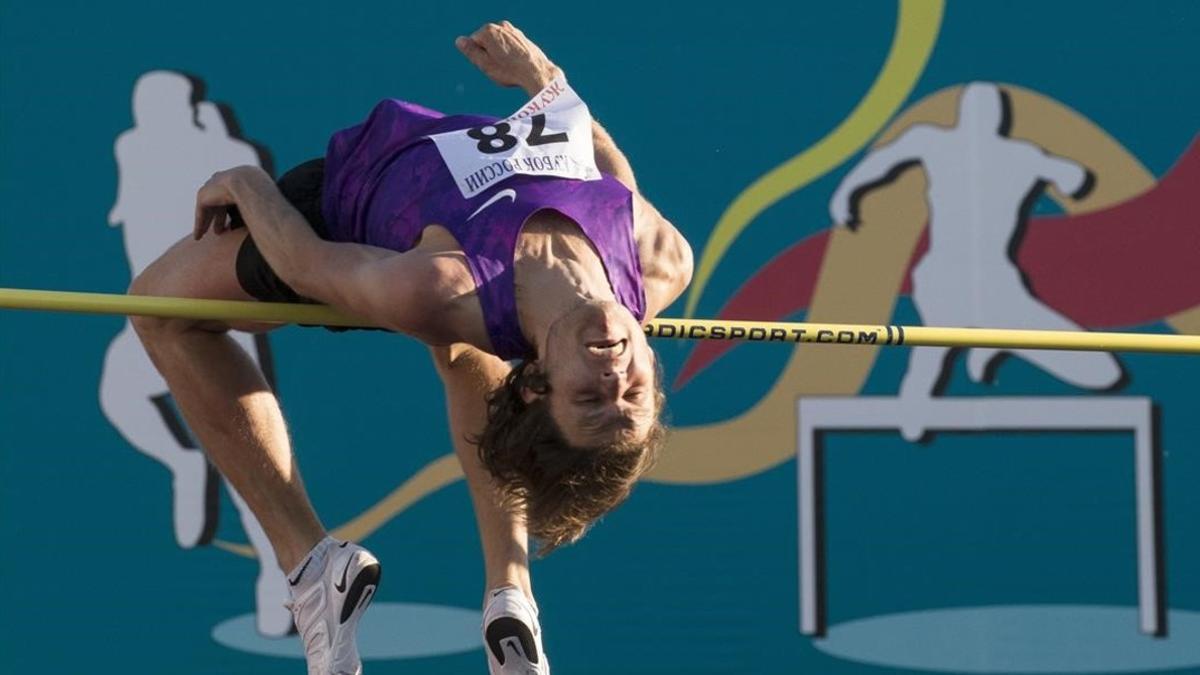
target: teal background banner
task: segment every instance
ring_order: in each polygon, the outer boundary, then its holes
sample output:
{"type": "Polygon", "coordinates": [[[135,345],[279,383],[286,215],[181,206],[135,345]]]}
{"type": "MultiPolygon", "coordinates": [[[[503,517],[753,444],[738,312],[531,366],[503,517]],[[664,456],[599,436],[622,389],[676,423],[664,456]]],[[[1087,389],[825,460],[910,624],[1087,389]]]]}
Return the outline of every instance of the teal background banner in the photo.
{"type": "MultiPolygon", "coordinates": [[[[770,320],[816,318],[856,322],[927,323],[936,289],[903,276],[928,212],[936,229],[945,204],[966,204],[1020,223],[1031,247],[1018,256],[1028,307],[1050,305],[1086,329],[1200,333],[1200,224],[1194,139],[1199,129],[1200,4],[1192,2],[947,2],[725,3],[357,3],[237,2],[201,3],[7,2],[0,9],[0,286],[123,293],[131,278],[123,229],[107,223],[119,190],[115,138],[134,126],[130,102],[136,80],[151,70],[170,70],[204,83],[199,98],[228,106],[244,138],[266,150],[274,175],[322,153],[331,132],[359,122],[380,98],[402,98],[444,111],[506,115],[525,102],[520,92],[495,87],[454,50],[453,39],[490,20],[509,19],[545,48],[630,158],[642,190],[691,241],[698,261],[694,317],[715,317],[735,307],[772,307],[770,320]],[[1016,138],[1085,168],[1094,183],[1086,200],[1036,190],[996,207],[993,183],[966,181],[957,192],[934,171],[933,145],[923,146],[910,175],[878,189],[920,227],[904,235],[864,199],[861,232],[832,229],[830,209],[839,185],[877,148],[916,124],[954,127],[963,86],[972,82],[1000,83],[1016,138]],[[775,194],[757,210],[735,205],[761,178],[778,169],[775,194]],[[1117,242],[1128,265],[1113,267],[1072,238],[1117,242]],[[1124,321],[1153,297],[1171,297],[1174,309],[1124,321]],[[809,252],[771,278],[771,262],[805,244],[809,252]],[[1056,278],[1082,288],[1050,297],[1056,278]],[[881,77],[888,96],[867,99],[881,77]],[[803,170],[785,164],[810,149],[803,170]],[[1129,291],[1110,301],[1106,283],[1129,291]]],[[[897,424],[825,431],[821,445],[825,637],[802,633],[796,401],[807,396],[896,397],[913,364],[910,349],[825,348],[808,361],[795,345],[754,344],[701,359],[695,344],[658,340],[676,434],[661,470],[581,542],[531,565],[548,655],[557,673],[1139,672],[1200,669],[1200,397],[1200,359],[1190,356],[1119,355],[1120,379],[1088,385],[1017,355],[992,363],[989,382],[974,382],[968,357],[948,361],[938,399],[980,397],[978,420],[909,442],[897,424]],[[1157,470],[1165,637],[1140,634],[1133,432],[1087,428],[1089,402],[1113,398],[1145,401],[1157,470]],[[1028,429],[996,430],[985,399],[1051,397],[1078,402],[1082,424],[1070,432],[1039,427],[1033,400],[1028,429]]],[[[173,538],[172,473],[134,448],[100,406],[105,354],[126,323],[119,317],[0,311],[0,626],[0,673],[303,673],[294,639],[264,639],[253,630],[258,564],[237,551],[249,541],[225,487],[214,544],[184,551],[173,538]]],[[[349,523],[451,450],[440,384],[423,345],[407,337],[287,328],[269,335],[277,386],[310,494],[327,527],[349,523]]],[[[363,639],[367,673],[486,673],[478,623],[483,563],[465,485],[459,481],[427,492],[374,525],[365,541],[387,570],[363,639]]],[[[996,155],[966,149],[971,176],[1010,175],[996,155]]],[[[1003,303],[990,281],[964,266],[977,306],[1003,303]]],[[[187,150],[159,145],[163,162],[178,162],[187,150]]],[[[684,316],[687,296],[664,314],[684,316]]],[[[162,223],[182,237],[189,222],[162,223]]]]}

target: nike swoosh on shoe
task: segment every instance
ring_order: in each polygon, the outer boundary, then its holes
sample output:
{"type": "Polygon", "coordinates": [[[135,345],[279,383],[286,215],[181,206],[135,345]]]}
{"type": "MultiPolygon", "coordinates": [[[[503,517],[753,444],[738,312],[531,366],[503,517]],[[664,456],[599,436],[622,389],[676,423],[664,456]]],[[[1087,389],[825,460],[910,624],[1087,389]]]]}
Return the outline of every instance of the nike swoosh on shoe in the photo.
{"type": "Polygon", "coordinates": [[[341,593],[345,593],[346,587],[348,569],[354,561],[352,556],[346,563],[344,567],[340,582],[335,584],[336,590],[341,593]]]}
{"type": "Polygon", "coordinates": [[[305,562],[296,576],[295,579],[288,579],[290,586],[296,586],[299,582],[308,566],[312,560],[311,555],[305,562]]]}

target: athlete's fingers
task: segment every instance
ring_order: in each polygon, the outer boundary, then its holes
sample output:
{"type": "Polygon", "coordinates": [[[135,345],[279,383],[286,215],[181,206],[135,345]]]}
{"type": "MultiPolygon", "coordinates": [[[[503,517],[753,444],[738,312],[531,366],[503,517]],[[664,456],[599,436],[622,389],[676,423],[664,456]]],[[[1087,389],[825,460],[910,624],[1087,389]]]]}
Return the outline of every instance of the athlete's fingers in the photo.
{"type": "Polygon", "coordinates": [[[197,193],[195,211],[194,238],[198,240],[204,235],[211,225],[212,219],[209,192],[212,181],[210,178],[200,189],[197,193]]]}
{"type": "Polygon", "coordinates": [[[228,213],[226,207],[218,207],[213,209],[212,208],[213,214],[212,229],[215,234],[219,235],[223,234],[227,230],[228,218],[228,213]]]}
{"type": "Polygon", "coordinates": [[[510,36],[510,40],[522,44],[533,44],[532,40],[527,37],[522,30],[514,25],[510,21],[504,20],[502,25],[506,33],[510,36]]]}
{"type": "Polygon", "coordinates": [[[211,177],[201,186],[196,195],[196,222],[194,228],[194,237],[199,240],[210,228],[217,234],[223,233],[227,228],[229,206],[237,203],[230,190],[229,179],[239,171],[239,168],[225,171],[218,172],[211,177]]]}
{"type": "Polygon", "coordinates": [[[195,211],[195,218],[193,232],[193,236],[195,240],[201,240],[208,227],[209,215],[204,207],[197,203],[195,211]]]}
{"type": "Polygon", "coordinates": [[[455,40],[456,47],[465,54],[470,49],[480,49],[480,46],[476,42],[473,36],[458,36],[455,40]]]}
{"type": "Polygon", "coordinates": [[[197,195],[195,206],[195,213],[193,231],[193,237],[197,240],[201,239],[205,232],[208,226],[208,213],[202,201],[202,197],[203,187],[197,195]]]}
{"type": "Polygon", "coordinates": [[[488,52],[504,48],[508,32],[501,25],[494,23],[489,23],[482,27],[472,35],[478,45],[488,52]]]}
{"type": "Polygon", "coordinates": [[[484,69],[487,59],[487,52],[472,38],[460,36],[455,41],[456,46],[468,60],[481,69],[484,69]]]}
{"type": "Polygon", "coordinates": [[[206,222],[205,229],[206,233],[211,231],[215,234],[219,234],[217,227],[218,216],[217,213],[218,209],[209,206],[206,210],[206,222]]]}

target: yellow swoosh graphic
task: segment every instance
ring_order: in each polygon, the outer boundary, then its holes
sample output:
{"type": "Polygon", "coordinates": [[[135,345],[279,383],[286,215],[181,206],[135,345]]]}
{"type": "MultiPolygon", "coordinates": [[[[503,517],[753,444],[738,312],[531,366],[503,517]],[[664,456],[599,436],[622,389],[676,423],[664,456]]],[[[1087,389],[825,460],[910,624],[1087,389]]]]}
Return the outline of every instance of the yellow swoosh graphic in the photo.
{"type": "Polygon", "coordinates": [[[775,203],[830,171],[863,147],[888,121],[908,97],[924,69],[938,36],[944,7],[944,0],[900,0],[896,30],[890,51],[874,83],[850,115],[835,129],[811,147],[764,175],[739,194],[722,215],[706,243],[696,270],[686,304],[685,317],[692,317],[704,289],[720,260],[734,241],[756,216],[775,203]]]}

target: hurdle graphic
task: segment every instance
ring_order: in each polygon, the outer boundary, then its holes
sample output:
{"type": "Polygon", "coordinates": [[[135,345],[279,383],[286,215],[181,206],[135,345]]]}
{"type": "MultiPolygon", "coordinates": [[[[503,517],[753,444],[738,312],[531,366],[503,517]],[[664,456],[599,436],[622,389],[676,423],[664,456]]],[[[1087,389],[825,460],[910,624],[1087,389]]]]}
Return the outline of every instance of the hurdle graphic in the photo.
{"type": "Polygon", "coordinates": [[[804,635],[824,636],[826,627],[826,592],[824,562],[825,525],[823,515],[822,434],[849,431],[898,430],[916,421],[926,430],[938,432],[1095,431],[1133,433],[1134,448],[1137,572],[1140,631],[1158,637],[1166,634],[1166,611],[1159,456],[1154,447],[1155,429],[1152,400],[1144,397],[991,397],[933,398],[911,401],[896,397],[810,397],[797,400],[798,489],[800,584],[800,630],[804,635]]]}

